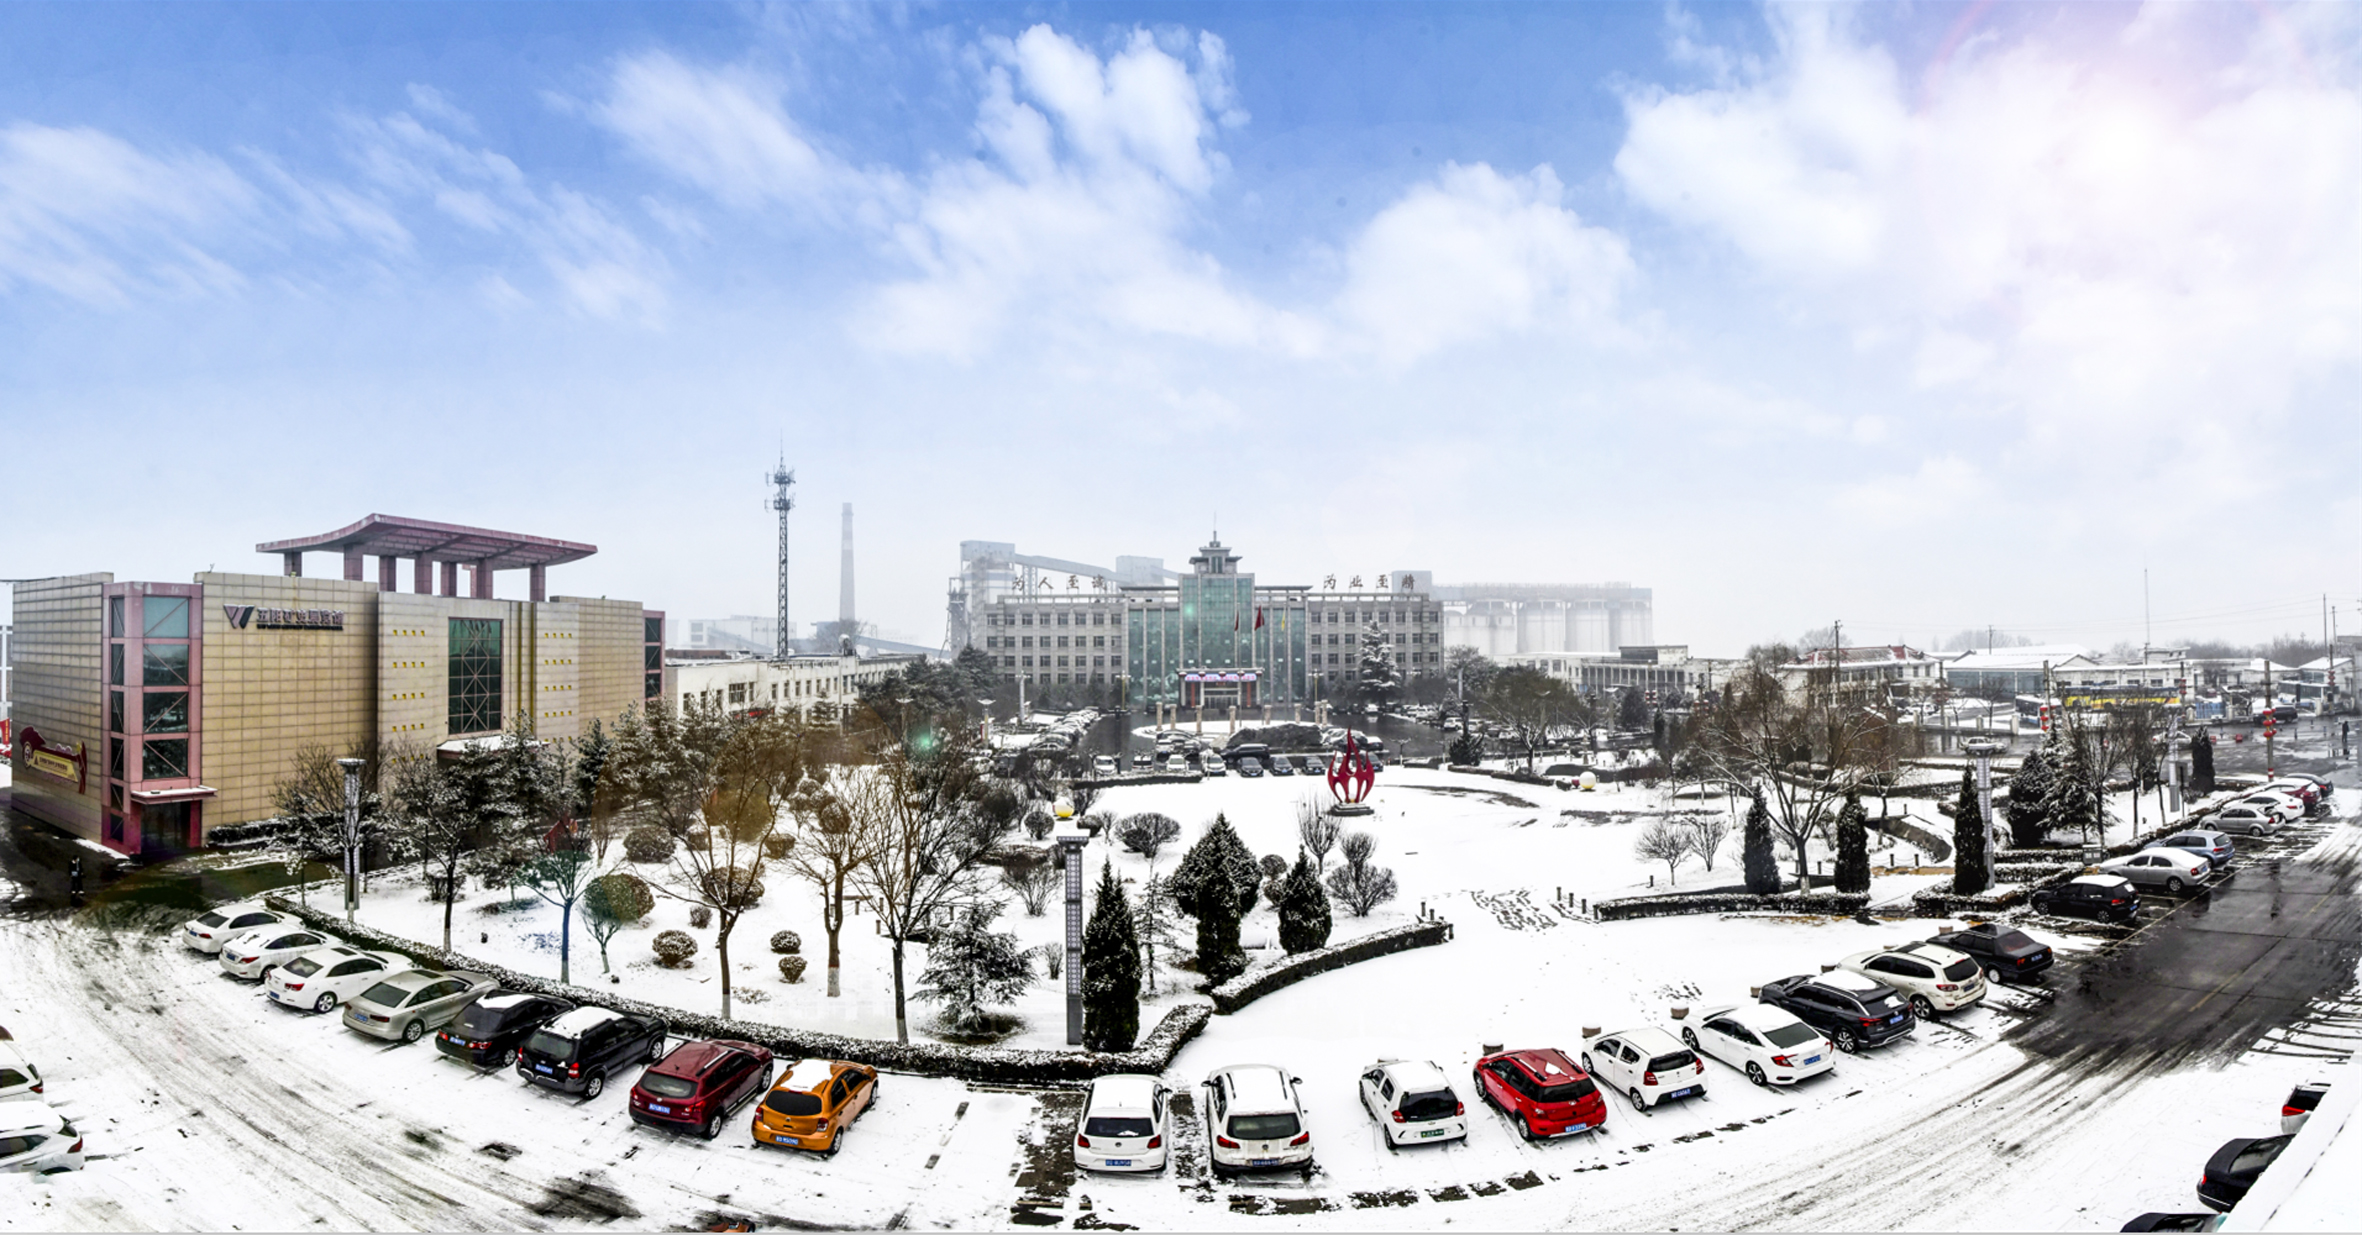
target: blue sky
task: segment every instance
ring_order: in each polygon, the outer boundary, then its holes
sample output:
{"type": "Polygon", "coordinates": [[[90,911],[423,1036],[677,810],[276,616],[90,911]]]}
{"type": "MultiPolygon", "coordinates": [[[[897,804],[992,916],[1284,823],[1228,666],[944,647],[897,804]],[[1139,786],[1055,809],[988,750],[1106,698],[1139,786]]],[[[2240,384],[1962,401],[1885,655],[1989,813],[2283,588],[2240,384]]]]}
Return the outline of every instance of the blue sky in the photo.
{"type": "Polygon", "coordinates": [[[2160,639],[2317,629],[2318,593],[2362,609],[2362,115],[2353,9],[2327,5],[1255,5],[845,6],[11,6],[0,9],[0,458],[18,522],[0,578],[99,568],[130,578],[269,567],[249,546],[387,511],[592,541],[604,551],[557,582],[701,616],[768,609],[770,543],[758,475],[783,447],[802,478],[797,616],[834,615],[836,504],[857,506],[865,618],[931,640],[959,539],[988,537],[1083,560],[1186,555],[1216,518],[1252,568],[1284,581],[1420,567],[1448,580],[1628,580],[1657,588],[1660,637],[1723,652],[1840,618],[1863,637],[1913,640],[1991,622],[2048,640],[2137,641],[2147,567],[2160,639]]]}

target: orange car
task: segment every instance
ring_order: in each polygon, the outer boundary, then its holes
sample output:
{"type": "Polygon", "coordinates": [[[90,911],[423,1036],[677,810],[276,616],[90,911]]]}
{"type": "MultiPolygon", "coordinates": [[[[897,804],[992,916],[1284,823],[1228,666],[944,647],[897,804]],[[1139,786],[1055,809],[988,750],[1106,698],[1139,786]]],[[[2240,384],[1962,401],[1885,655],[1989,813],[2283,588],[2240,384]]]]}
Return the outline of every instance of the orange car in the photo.
{"type": "Polygon", "coordinates": [[[877,1070],[864,1064],[806,1058],[796,1063],[776,1082],[759,1104],[751,1127],[756,1143],[812,1150],[833,1156],[841,1146],[843,1135],[850,1125],[873,1104],[878,1087],[877,1070]]]}

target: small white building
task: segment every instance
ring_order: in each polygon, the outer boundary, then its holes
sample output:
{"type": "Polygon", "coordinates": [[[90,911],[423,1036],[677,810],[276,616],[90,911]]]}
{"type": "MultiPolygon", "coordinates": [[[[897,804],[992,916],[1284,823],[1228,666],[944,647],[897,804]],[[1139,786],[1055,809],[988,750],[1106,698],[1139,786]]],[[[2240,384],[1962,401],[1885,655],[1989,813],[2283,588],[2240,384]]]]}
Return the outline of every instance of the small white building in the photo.
{"type": "Polygon", "coordinates": [[[922,657],[911,655],[864,656],[801,656],[782,659],[706,659],[668,658],[665,671],[667,697],[681,710],[698,705],[719,707],[730,713],[762,713],[790,707],[809,718],[834,719],[841,708],[856,699],[862,686],[886,679],[922,657]]]}

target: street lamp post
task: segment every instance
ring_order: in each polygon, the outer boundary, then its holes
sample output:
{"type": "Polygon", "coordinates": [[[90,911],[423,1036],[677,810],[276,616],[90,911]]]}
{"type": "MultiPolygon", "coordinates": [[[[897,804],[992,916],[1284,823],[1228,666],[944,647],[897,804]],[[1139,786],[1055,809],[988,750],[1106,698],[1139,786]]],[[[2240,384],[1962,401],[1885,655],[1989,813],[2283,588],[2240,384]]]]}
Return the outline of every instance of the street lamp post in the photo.
{"type": "Polygon", "coordinates": [[[1963,742],[1963,749],[1975,759],[1978,802],[1984,836],[1983,856],[1984,874],[1984,887],[1991,888],[1994,882],[1997,843],[1992,801],[1992,760],[2004,747],[2004,743],[1985,737],[1979,737],[1963,742]]]}
{"type": "Polygon", "coordinates": [[[360,794],[360,772],[366,761],[353,756],[336,760],[344,774],[345,911],[349,923],[354,920],[358,906],[361,842],[359,816],[360,794]]]}
{"type": "Polygon", "coordinates": [[[1068,834],[1057,837],[1056,842],[1061,848],[1065,878],[1065,985],[1068,1045],[1080,1045],[1083,1041],[1083,1009],[1082,986],[1083,952],[1083,853],[1089,836],[1068,834]]]}

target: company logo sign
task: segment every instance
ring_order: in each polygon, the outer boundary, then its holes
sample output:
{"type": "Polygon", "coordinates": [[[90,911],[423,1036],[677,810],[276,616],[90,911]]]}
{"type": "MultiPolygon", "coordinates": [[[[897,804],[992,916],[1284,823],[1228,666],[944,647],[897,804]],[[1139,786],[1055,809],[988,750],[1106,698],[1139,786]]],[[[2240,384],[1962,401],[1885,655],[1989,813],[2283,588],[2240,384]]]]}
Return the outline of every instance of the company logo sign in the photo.
{"type": "Polygon", "coordinates": [[[76,743],[71,750],[49,745],[38,731],[28,726],[19,735],[18,744],[25,748],[28,767],[77,784],[77,793],[87,792],[87,750],[83,743],[76,743]]]}
{"type": "Polygon", "coordinates": [[[345,611],[314,609],[280,609],[226,604],[222,607],[231,629],[315,629],[340,631],[344,629],[345,611]]]}

